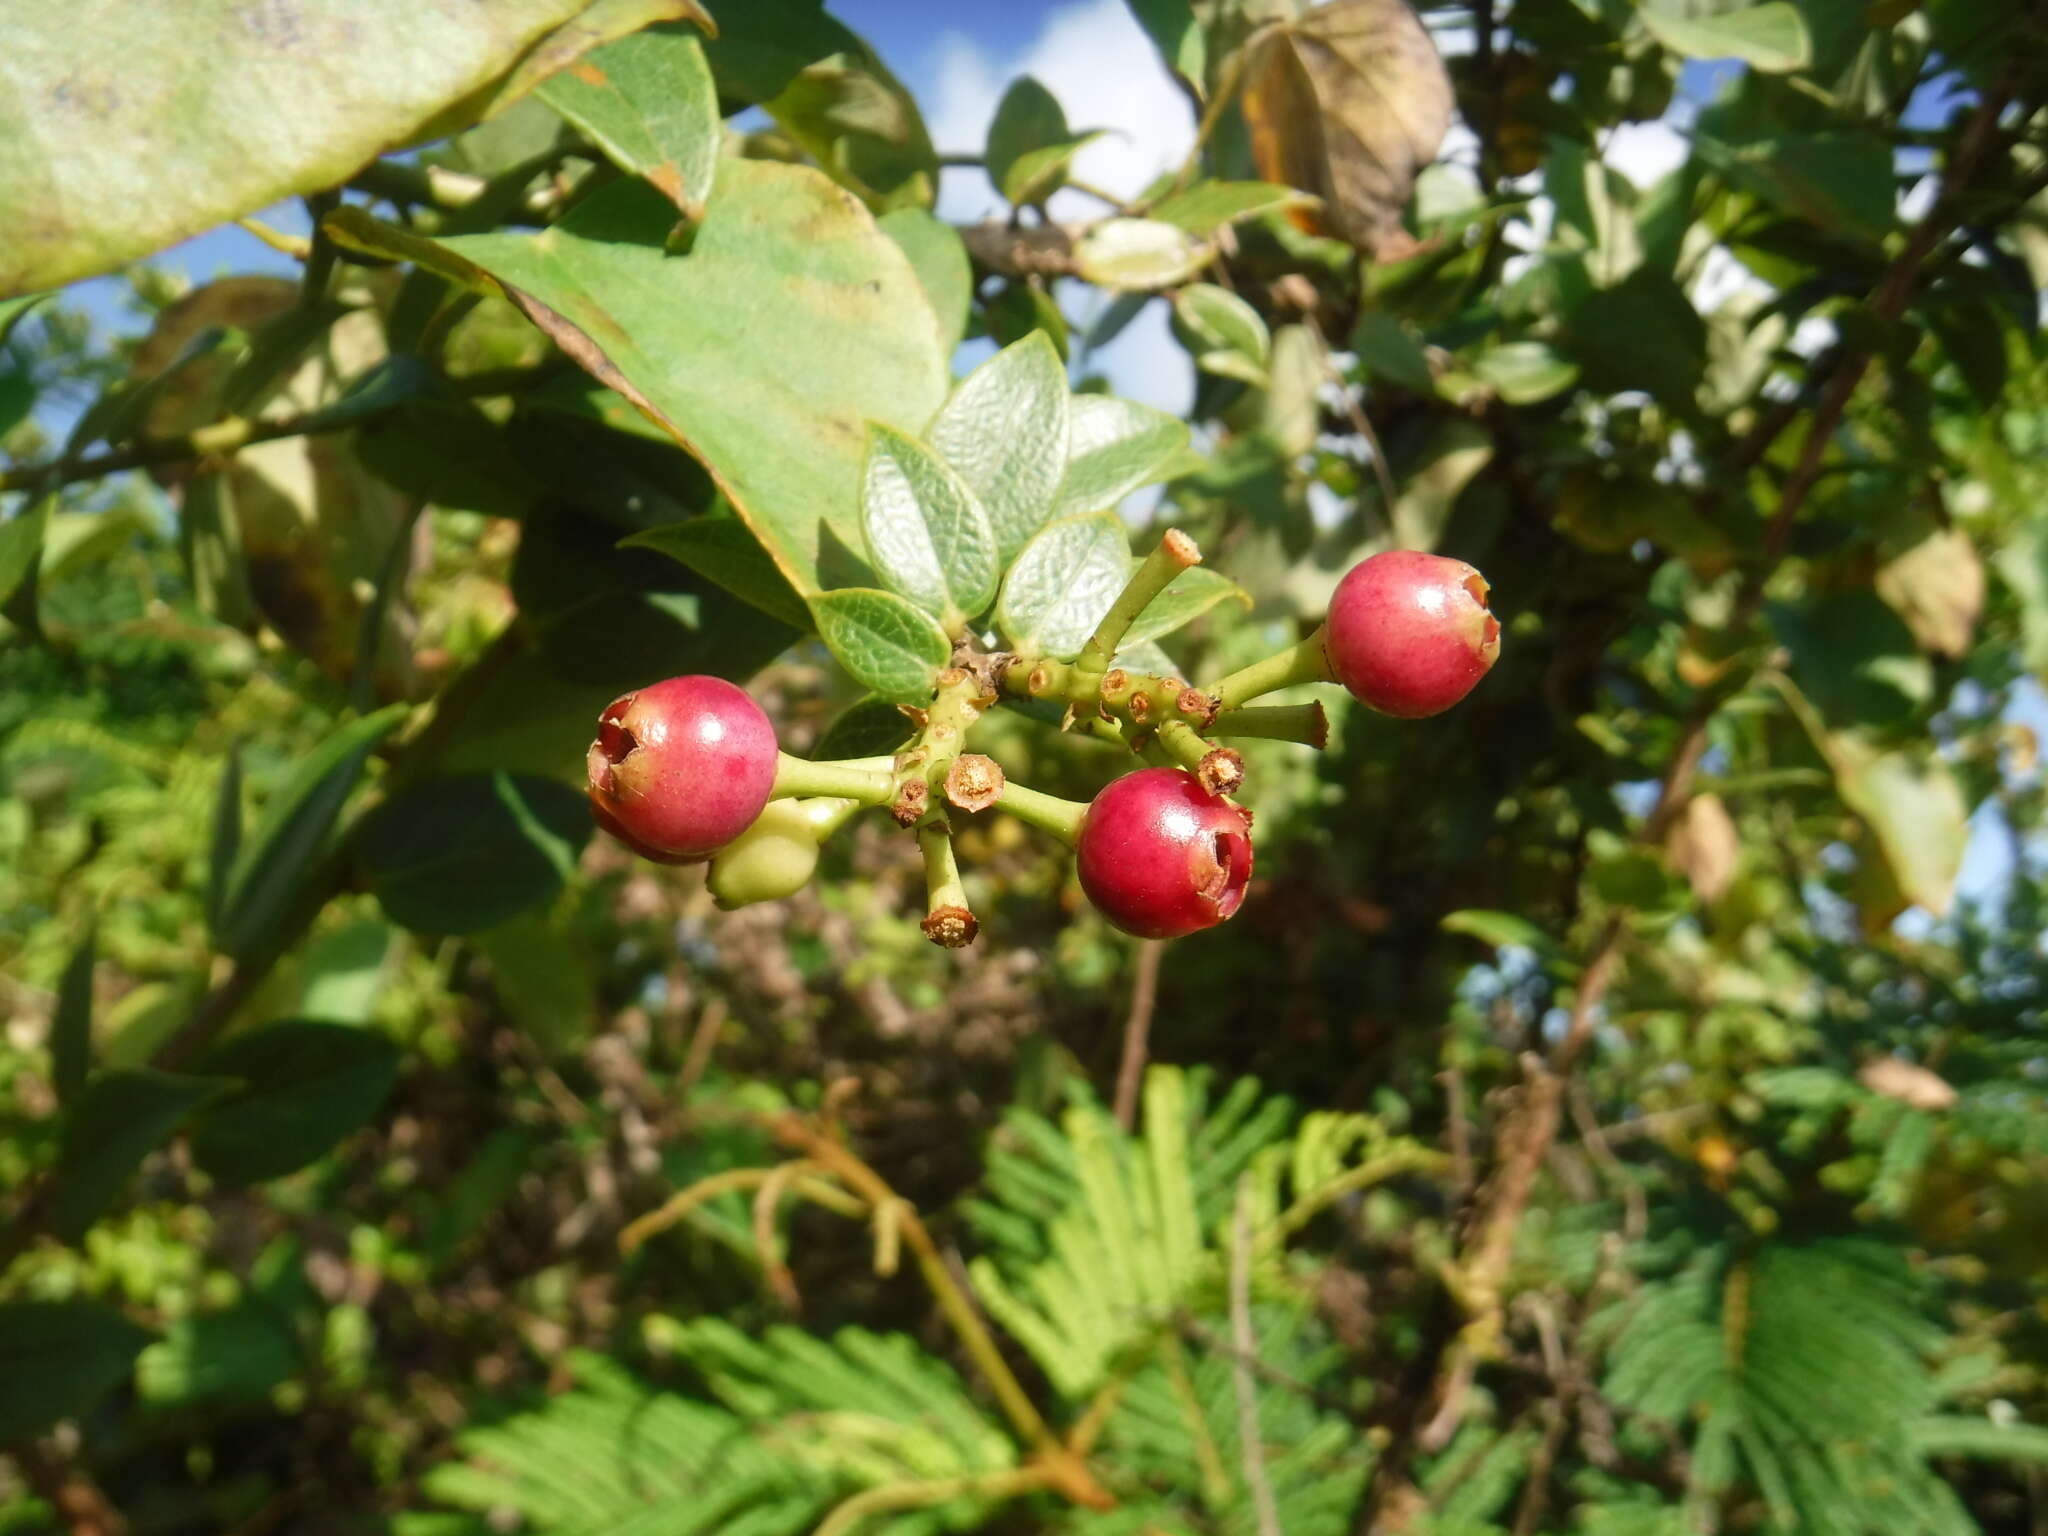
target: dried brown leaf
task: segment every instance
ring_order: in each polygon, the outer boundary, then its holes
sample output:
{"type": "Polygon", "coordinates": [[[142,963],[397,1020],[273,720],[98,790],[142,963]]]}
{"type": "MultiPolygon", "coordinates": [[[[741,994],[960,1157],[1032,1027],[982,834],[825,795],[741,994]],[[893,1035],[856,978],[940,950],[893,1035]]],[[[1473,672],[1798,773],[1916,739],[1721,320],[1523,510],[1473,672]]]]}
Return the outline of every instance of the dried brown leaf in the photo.
{"type": "Polygon", "coordinates": [[[1333,0],[1292,23],[1274,29],[1257,46],[1247,72],[1242,104],[1260,174],[1316,195],[1321,208],[1296,210],[1292,217],[1311,232],[1330,234],[1388,260],[1412,246],[1401,220],[1418,172],[1436,158],[1452,119],[1454,90],[1432,39],[1406,0],[1333,0]]]}

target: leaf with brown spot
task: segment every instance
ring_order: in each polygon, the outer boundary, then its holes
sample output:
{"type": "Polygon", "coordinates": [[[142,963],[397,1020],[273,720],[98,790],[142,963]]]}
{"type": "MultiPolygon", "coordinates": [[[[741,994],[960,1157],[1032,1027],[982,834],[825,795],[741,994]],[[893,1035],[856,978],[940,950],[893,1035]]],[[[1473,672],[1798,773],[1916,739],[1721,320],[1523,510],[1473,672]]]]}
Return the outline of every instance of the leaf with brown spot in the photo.
{"type": "Polygon", "coordinates": [[[1449,76],[1428,33],[1405,0],[1335,0],[1277,28],[1254,45],[1241,101],[1260,175],[1313,194],[1322,201],[1318,209],[1297,208],[1290,216],[1308,232],[1335,236],[1387,260],[1403,253],[1410,242],[1401,222],[1417,174],[1436,158],[1452,119],[1453,93],[1449,76]]]}
{"type": "Polygon", "coordinates": [[[699,39],[683,24],[655,26],[611,43],[539,87],[540,98],[595,141],[613,163],[629,173],[646,177],[692,221],[702,217],[724,136],[716,90],[699,39]]]}
{"type": "Polygon", "coordinates": [[[1722,800],[1716,795],[1705,793],[1691,796],[1673,823],[1666,837],[1666,853],[1672,867],[1687,880],[1699,901],[1711,905],[1728,892],[1736,874],[1740,848],[1739,833],[1722,800]]]}
{"type": "Polygon", "coordinates": [[[7,238],[0,242],[0,296],[49,288],[104,271],[296,193],[333,187],[389,149],[452,133],[508,103],[587,49],[655,18],[696,12],[696,0],[307,0],[257,5],[228,0],[146,5],[132,0],[81,0],[81,4],[8,6],[0,65],[0,207],[8,210],[7,238]]]}
{"type": "Polygon", "coordinates": [[[358,250],[418,262],[471,287],[505,294],[599,381],[616,390],[705,464],[723,492],[800,594],[874,581],[861,558],[860,488],[870,419],[913,435],[925,429],[944,398],[949,377],[938,324],[910,261],[856,200],[809,168],[752,160],[722,159],[704,220],[686,256],[665,251],[675,207],[645,184],[627,181],[594,196],[562,224],[538,234],[497,233],[428,241],[351,209],[338,210],[325,225],[338,241],[358,250]]]}

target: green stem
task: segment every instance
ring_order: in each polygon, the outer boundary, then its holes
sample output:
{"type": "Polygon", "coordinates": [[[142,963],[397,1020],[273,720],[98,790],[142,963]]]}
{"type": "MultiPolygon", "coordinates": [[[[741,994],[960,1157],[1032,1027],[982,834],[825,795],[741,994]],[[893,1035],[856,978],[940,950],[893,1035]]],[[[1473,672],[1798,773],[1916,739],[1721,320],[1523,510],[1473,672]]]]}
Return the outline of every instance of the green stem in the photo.
{"type": "Polygon", "coordinates": [[[1182,719],[1169,719],[1160,724],[1156,735],[1160,745],[1177,765],[1195,773],[1213,748],[1182,719]]]}
{"type": "Polygon", "coordinates": [[[881,805],[889,802],[894,790],[892,759],[885,757],[829,762],[812,762],[781,753],[771,798],[847,798],[861,805],[881,805]]]}
{"type": "Polygon", "coordinates": [[[865,807],[860,800],[851,798],[813,798],[800,801],[799,808],[815,833],[820,844],[837,832],[854,814],[865,807]]]}
{"type": "Polygon", "coordinates": [[[1328,720],[1323,705],[1317,700],[1305,704],[1257,706],[1227,710],[1219,714],[1211,727],[1212,734],[1226,738],[1252,738],[1292,742],[1321,750],[1328,744],[1328,720]]]}
{"type": "Polygon", "coordinates": [[[1081,671],[1099,673],[1106,671],[1132,622],[1184,571],[1200,562],[1201,554],[1193,540],[1177,529],[1169,529],[1159,544],[1132,575],[1082,652],[1079,664],[1081,671]]]}
{"type": "Polygon", "coordinates": [[[1030,789],[1011,779],[1005,785],[996,805],[1027,824],[1047,833],[1072,847],[1078,835],[1082,819],[1088,808],[1085,804],[1030,789]]]}
{"type": "Polygon", "coordinates": [[[1298,684],[1333,680],[1324,648],[1324,629],[1319,629],[1297,644],[1267,657],[1223,678],[1208,689],[1224,710],[1233,709],[1267,693],[1298,684]]]}
{"type": "Polygon", "coordinates": [[[935,913],[946,906],[965,910],[968,905],[956,858],[949,824],[941,819],[927,822],[918,829],[917,837],[925,868],[928,896],[928,912],[935,913]]]}

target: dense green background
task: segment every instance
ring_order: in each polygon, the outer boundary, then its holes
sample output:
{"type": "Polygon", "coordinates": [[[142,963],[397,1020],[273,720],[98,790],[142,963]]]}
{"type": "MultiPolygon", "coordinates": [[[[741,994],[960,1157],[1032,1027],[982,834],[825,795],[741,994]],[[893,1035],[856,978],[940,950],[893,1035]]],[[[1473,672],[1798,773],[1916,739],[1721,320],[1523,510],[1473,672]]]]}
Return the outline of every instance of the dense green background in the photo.
{"type": "MultiPolygon", "coordinates": [[[[1488,0],[1420,9],[1449,45],[1449,86],[1388,0],[1130,0],[1167,68],[1216,112],[1203,162],[1130,209],[1063,195],[1092,104],[1013,90],[983,152],[1018,220],[957,232],[931,213],[939,163],[915,102],[862,41],[808,0],[692,3],[494,4],[449,54],[446,5],[397,7],[419,31],[248,31],[225,3],[164,11],[156,44],[114,48],[104,0],[0,60],[0,204],[15,225],[0,306],[0,1531],[734,1532],[2034,1533],[2048,1527],[2048,1047],[2038,719],[2048,655],[2048,376],[2039,329],[2048,246],[2048,19],[2008,0],[1488,0]],[[1394,723],[1327,690],[1329,749],[1247,743],[1259,874],[1235,921],[1148,957],[1086,910],[1063,850],[999,814],[960,819],[957,841],[983,937],[957,955],[926,944],[916,846],[879,815],[856,820],[792,901],[716,913],[699,872],[644,865],[593,832],[575,787],[595,711],[619,689],[683,670],[748,679],[796,753],[887,751],[869,693],[918,698],[945,648],[919,603],[1069,655],[1134,551],[1095,513],[1163,481],[1153,529],[1188,529],[1215,570],[1160,610],[1141,657],[1210,680],[1305,634],[1350,563],[1394,543],[1469,558],[1492,580],[1502,660],[1456,712],[1394,723]],[[117,341],[57,285],[294,193],[324,220],[296,278],[128,276],[148,337],[117,341]],[[1107,396],[1092,355],[1144,305],[1164,306],[1199,371],[1191,432],[1107,396]],[[1618,127],[1664,117],[1686,61],[1723,60],[1678,169],[1640,188],[1600,158],[1618,127]],[[1109,1113],[1133,1000],[1158,968],[1137,1127],[1109,1113]],[[727,1172],[682,1219],[622,1255],[621,1232],[677,1191],[727,1172]],[[305,118],[295,151],[249,157],[282,88],[305,118]],[[870,440],[896,454],[912,492],[864,502],[870,440]],[[1008,346],[947,408],[962,335],[1008,346]],[[892,533],[952,508],[934,565],[892,533]],[[113,68],[136,92],[65,100],[47,90],[113,68]],[[1409,184],[1450,114],[1472,137],[1409,184]],[[1954,895],[1973,827],[1979,893],[1954,895]]],[[[974,739],[1024,783],[1083,799],[1127,759],[1004,709],[974,739]]]]}

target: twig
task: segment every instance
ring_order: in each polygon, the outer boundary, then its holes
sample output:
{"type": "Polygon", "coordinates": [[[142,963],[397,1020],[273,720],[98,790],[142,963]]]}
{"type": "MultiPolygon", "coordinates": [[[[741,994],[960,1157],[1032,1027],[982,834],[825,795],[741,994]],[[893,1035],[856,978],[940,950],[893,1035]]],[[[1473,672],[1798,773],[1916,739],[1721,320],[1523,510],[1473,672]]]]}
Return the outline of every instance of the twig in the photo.
{"type": "Polygon", "coordinates": [[[1336,367],[1326,340],[1313,315],[1303,319],[1317,347],[1318,357],[1327,380],[1332,385],[1353,428],[1366,442],[1370,450],[1373,469],[1385,504],[1384,522],[1391,528],[1397,494],[1383,446],[1360,401],[1353,395],[1351,385],[1336,367]]]}
{"type": "Polygon", "coordinates": [[[704,1005],[699,1014],[675,1088],[675,1099],[686,1102],[706,1071],[721,1031],[728,1017],[728,1010],[724,1000],[715,998],[704,1005]]]}
{"type": "Polygon", "coordinates": [[[1463,1070],[1454,1067],[1439,1076],[1447,1091],[1447,1130],[1453,1169],[1454,1199],[1460,1205],[1469,1198],[1473,1187],[1474,1173],[1470,1129],[1467,1117],[1467,1096],[1463,1070]]]}
{"type": "Polygon", "coordinates": [[[1258,1391],[1249,1361],[1256,1357],[1256,1342],[1250,1310],[1251,1234],[1251,1190],[1248,1176],[1241,1176],[1236,1187],[1229,1287],[1229,1307],[1235,1358],[1233,1368],[1241,1456],[1246,1484],[1254,1507],[1259,1536],[1282,1536],[1276,1503],[1266,1467],[1258,1411],[1258,1391]]]}
{"type": "Polygon", "coordinates": [[[848,1536],[866,1516],[893,1510],[924,1508],[966,1497],[1012,1498],[1048,1487],[1049,1479],[1043,1467],[1029,1466],[1023,1468],[914,1483],[887,1484],[855,1495],[842,1502],[815,1530],[814,1536],[848,1536]]]}
{"type": "MultiPolygon", "coordinates": [[[[228,456],[247,446],[292,437],[321,435],[355,428],[408,402],[395,401],[383,410],[354,415],[337,415],[332,405],[287,418],[258,420],[234,415],[174,437],[141,439],[124,447],[88,458],[54,460],[0,471],[0,492],[44,489],[152,465],[228,456]]],[[[537,376],[532,369],[500,370],[448,381],[459,392],[474,398],[515,393],[537,376]]]]}
{"type": "Polygon", "coordinates": [[[1136,1129],[1139,1094],[1147,1058],[1150,1025],[1155,1008],[1164,941],[1154,939],[1138,942],[1130,1008],[1124,1031],[1122,1055],[1114,1097],[1114,1117],[1127,1133],[1136,1129]]]}

